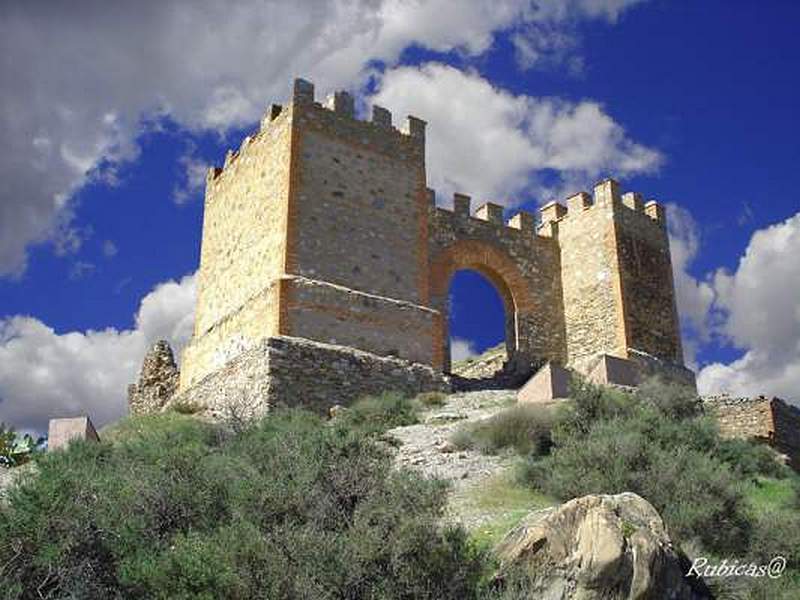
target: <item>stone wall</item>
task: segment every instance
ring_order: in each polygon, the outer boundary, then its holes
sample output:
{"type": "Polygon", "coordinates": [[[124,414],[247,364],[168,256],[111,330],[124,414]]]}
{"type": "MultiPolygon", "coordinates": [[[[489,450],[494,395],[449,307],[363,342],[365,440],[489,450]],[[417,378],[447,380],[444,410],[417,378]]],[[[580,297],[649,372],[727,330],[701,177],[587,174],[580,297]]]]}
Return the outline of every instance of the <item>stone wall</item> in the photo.
{"type": "Polygon", "coordinates": [[[431,364],[432,352],[430,337],[436,315],[435,311],[410,302],[375,295],[329,283],[300,277],[287,277],[284,299],[289,331],[293,336],[316,340],[327,343],[369,350],[380,355],[398,357],[425,364],[431,364]]]}
{"type": "Polygon", "coordinates": [[[424,291],[418,283],[426,267],[419,223],[425,216],[424,134],[410,135],[388,126],[355,119],[351,97],[341,93],[329,108],[310,102],[295,103],[294,160],[297,182],[292,196],[288,273],[324,281],[373,294],[419,304],[425,303],[424,291]]]}
{"type": "Polygon", "coordinates": [[[212,416],[225,416],[232,410],[245,412],[247,417],[263,415],[273,406],[299,406],[325,413],[335,404],[347,405],[366,395],[392,391],[413,395],[426,391],[449,391],[449,381],[438,372],[430,367],[391,357],[384,357],[346,347],[285,336],[275,336],[267,339],[257,346],[241,354],[222,368],[174,397],[170,403],[182,402],[191,403],[203,408],[212,416]]]}
{"type": "Polygon", "coordinates": [[[553,360],[565,363],[563,307],[560,280],[559,249],[554,239],[536,234],[533,215],[521,211],[506,225],[501,207],[488,202],[471,215],[470,197],[457,193],[452,211],[436,207],[432,196],[429,200],[429,240],[431,304],[440,314],[436,335],[434,367],[449,370],[448,294],[450,282],[455,271],[469,269],[479,272],[492,282],[503,300],[506,319],[506,343],[509,360],[513,361],[518,354],[526,357],[529,364],[553,360]]]}
{"type": "Polygon", "coordinates": [[[279,333],[278,303],[274,294],[277,279],[284,273],[286,245],[286,225],[290,178],[292,111],[291,107],[285,110],[274,109],[265,117],[258,132],[245,140],[237,152],[228,152],[223,169],[210,169],[207,177],[200,265],[198,276],[198,296],[192,341],[185,351],[182,363],[181,388],[186,387],[222,365],[221,357],[229,357],[257,343],[266,336],[279,333]]]}
{"type": "Polygon", "coordinates": [[[618,265],[616,232],[614,224],[614,203],[608,191],[609,184],[596,187],[593,203],[588,194],[578,194],[568,199],[566,208],[556,204],[543,225],[550,227],[557,238],[561,252],[561,274],[566,330],[567,365],[579,365],[588,357],[606,353],[626,358],[627,350],[618,265]]]}
{"type": "Polygon", "coordinates": [[[626,345],[662,359],[682,363],[683,359],[670,253],[665,214],[659,206],[652,202],[644,204],[639,194],[628,193],[621,196],[615,211],[617,245],[625,326],[627,334],[626,345]]]}
{"type": "Polygon", "coordinates": [[[727,437],[759,440],[768,444],[789,458],[790,463],[795,469],[800,471],[800,409],[777,398],[770,399],[762,396],[753,398],[722,395],[703,398],[704,404],[708,410],[714,414],[719,424],[721,434],[727,437]]]}

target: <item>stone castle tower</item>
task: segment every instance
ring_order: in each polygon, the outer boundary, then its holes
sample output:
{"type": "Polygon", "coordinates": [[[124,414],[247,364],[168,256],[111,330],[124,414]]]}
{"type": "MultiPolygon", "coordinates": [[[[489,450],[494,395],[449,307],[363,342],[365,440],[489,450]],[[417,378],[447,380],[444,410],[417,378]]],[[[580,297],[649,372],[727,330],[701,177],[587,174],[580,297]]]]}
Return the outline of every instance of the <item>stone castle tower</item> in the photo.
{"type": "Polygon", "coordinates": [[[434,193],[426,187],[425,121],[409,116],[403,130],[395,128],[388,110],[374,105],[370,122],[355,119],[353,97],[338,92],[324,106],[315,101],[313,84],[297,79],[290,106],[272,106],[257,132],[225,157],[224,166],[208,172],[194,335],[183,355],[178,396],[214,405],[237,396],[264,407],[275,402],[322,405],[393,387],[410,392],[443,387],[449,366],[448,289],[451,276],[459,269],[475,269],[494,283],[506,306],[506,344],[511,365],[528,373],[547,361],[588,372],[606,355],[629,362],[642,370],[658,369],[691,380],[691,373],[684,369],[664,210],[655,201],[644,202],[638,193],[621,194],[617,183],[609,178],[596,185],[593,196],[583,192],[541,208],[539,222],[531,213],[519,212],[505,223],[502,206],[486,202],[472,214],[468,195],[455,194],[452,211],[436,207],[434,193]]]}

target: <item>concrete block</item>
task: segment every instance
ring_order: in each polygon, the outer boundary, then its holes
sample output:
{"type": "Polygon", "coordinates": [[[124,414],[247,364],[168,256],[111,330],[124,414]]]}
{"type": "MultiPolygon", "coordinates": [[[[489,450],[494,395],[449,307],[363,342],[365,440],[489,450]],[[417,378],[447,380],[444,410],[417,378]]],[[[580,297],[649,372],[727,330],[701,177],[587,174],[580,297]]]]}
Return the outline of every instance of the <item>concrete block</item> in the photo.
{"type": "Polygon", "coordinates": [[[548,362],[531,377],[528,381],[517,393],[517,401],[523,403],[536,403],[547,402],[557,399],[567,398],[569,394],[570,373],[564,368],[552,363],[548,362]]]}
{"type": "Polygon", "coordinates": [[[71,440],[80,439],[94,441],[99,441],[99,437],[88,415],[79,417],[50,419],[49,423],[48,432],[48,450],[53,450],[66,447],[71,440]]]}

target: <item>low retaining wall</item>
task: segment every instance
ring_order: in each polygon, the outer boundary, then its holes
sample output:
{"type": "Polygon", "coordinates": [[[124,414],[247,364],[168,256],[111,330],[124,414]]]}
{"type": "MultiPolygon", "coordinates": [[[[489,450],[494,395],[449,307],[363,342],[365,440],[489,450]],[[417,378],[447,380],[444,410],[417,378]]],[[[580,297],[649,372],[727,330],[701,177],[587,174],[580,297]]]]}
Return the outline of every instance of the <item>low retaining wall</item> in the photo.
{"type": "Polygon", "coordinates": [[[776,450],[787,456],[794,469],[800,471],[800,410],[778,398],[757,397],[755,398],[722,396],[703,397],[704,406],[714,414],[719,425],[720,433],[724,436],[734,438],[755,439],[767,443],[776,450]]]}
{"type": "Polygon", "coordinates": [[[324,413],[335,404],[347,405],[361,397],[392,390],[411,395],[426,391],[449,391],[449,380],[431,367],[391,357],[384,357],[342,346],[315,342],[302,338],[277,336],[264,339],[258,346],[243,353],[218,370],[176,395],[166,406],[184,402],[204,407],[211,416],[223,416],[232,410],[249,417],[262,415],[274,406],[298,406],[324,413]]]}

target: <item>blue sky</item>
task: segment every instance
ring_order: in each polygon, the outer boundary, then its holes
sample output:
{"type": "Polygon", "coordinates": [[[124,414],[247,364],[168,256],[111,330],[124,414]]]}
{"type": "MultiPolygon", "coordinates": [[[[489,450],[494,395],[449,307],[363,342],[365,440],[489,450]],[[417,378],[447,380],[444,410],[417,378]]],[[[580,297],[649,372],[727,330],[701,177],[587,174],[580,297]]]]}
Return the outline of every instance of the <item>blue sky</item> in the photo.
{"type": "MultiPolygon", "coordinates": [[[[429,182],[443,199],[456,189],[473,195],[475,205],[486,199],[532,210],[611,174],[629,189],[669,204],[677,290],[689,362],[699,371],[702,391],[773,394],[800,400],[800,201],[794,188],[800,152],[796,91],[800,86],[800,51],[795,40],[800,6],[792,2],[585,0],[396,3],[392,1],[288,3],[244,1],[227,10],[215,3],[177,1],[136,6],[99,2],[45,3],[6,2],[0,10],[0,131],[2,135],[0,206],[0,418],[22,428],[39,428],[48,416],[88,411],[101,424],[123,414],[126,382],[133,381],[145,347],[163,336],[179,347],[189,336],[201,226],[204,170],[248,134],[269,102],[285,100],[294,75],[314,79],[320,94],[340,87],[356,92],[361,108],[375,101],[394,110],[396,125],[409,112],[429,121],[429,182]]],[[[453,281],[453,331],[459,355],[491,346],[502,337],[502,311],[494,290],[476,274],[464,273],[453,281]]]]}

